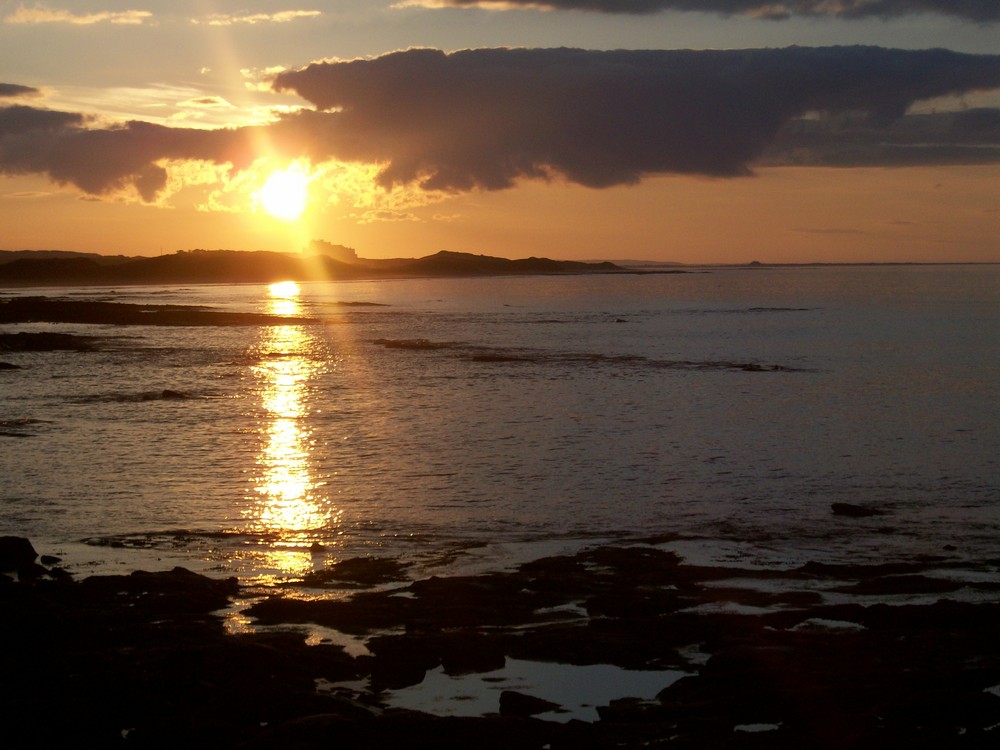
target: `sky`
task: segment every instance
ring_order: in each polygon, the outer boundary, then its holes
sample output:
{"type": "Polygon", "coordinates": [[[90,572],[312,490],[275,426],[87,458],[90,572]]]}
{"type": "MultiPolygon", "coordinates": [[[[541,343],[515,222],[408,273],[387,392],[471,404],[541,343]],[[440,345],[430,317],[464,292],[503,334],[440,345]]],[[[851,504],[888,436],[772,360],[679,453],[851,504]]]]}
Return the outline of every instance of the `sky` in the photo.
{"type": "Polygon", "coordinates": [[[355,248],[362,258],[418,257],[444,250],[503,256],[713,263],[904,262],[1000,262],[1000,0],[258,0],[51,0],[42,3],[0,0],[0,250],[53,249],[149,256],[194,248],[299,252],[315,238],[355,248]]]}

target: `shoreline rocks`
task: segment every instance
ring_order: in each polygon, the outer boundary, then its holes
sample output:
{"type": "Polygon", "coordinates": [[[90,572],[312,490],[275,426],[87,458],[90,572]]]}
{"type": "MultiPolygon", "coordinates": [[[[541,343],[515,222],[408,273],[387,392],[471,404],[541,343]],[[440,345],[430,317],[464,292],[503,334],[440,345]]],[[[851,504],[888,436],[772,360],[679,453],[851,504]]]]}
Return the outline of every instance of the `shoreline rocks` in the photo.
{"type": "MultiPolygon", "coordinates": [[[[248,607],[242,615],[258,618],[257,633],[228,633],[221,611],[245,594],[234,579],[217,580],[182,569],[74,579],[52,574],[0,579],[0,665],[10,678],[0,682],[0,737],[10,747],[48,747],[64,744],[239,748],[517,748],[561,750],[651,747],[987,747],[1000,717],[1000,609],[996,560],[979,563],[969,585],[942,574],[971,566],[945,560],[905,561],[877,566],[808,566],[780,572],[691,566],[654,546],[605,547],[533,561],[509,572],[419,580],[379,590],[405,573],[399,563],[352,560],[316,583],[355,592],[344,600],[273,596],[248,607]],[[562,723],[531,718],[561,708],[530,694],[530,685],[502,691],[495,714],[472,718],[438,717],[393,707],[387,691],[422,682],[426,671],[441,667],[447,675],[479,675],[502,667],[507,658],[573,664],[614,664],[625,668],[687,672],[650,701],[624,697],[599,708],[600,721],[562,723]],[[353,657],[331,642],[307,642],[294,623],[315,623],[364,637],[370,654],[353,657]],[[963,587],[975,586],[980,602],[948,599],[963,587]],[[886,603],[872,597],[928,594],[934,598],[886,603]]],[[[0,560],[17,568],[38,558],[28,539],[0,538],[0,560]]]]}
{"type": "Polygon", "coordinates": [[[38,555],[30,541],[26,538],[13,536],[0,536],[0,571],[14,571],[23,565],[34,563],[38,555]]]}
{"type": "MultiPolygon", "coordinates": [[[[170,326],[222,326],[301,325],[317,322],[313,318],[256,313],[230,312],[186,305],[140,304],[89,300],[75,300],[57,297],[15,297],[8,299],[0,299],[0,324],[40,322],[115,325],[170,326]]],[[[66,336],[66,334],[12,334],[23,336],[66,336]]]]}
{"type": "MultiPolygon", "coordinates": [[[[0,333],[0,351],[11,352],[35,352],[64,351],[87,352],[95,350],[97,338],[93,337],[53,332],[43,332],[37,333],[19,332],[17,333],[0,333]]],[[[14,364],[10,368],[19,369],[14,364]]]]}
{"type": "Polygon", "coordinates": [[[864,518],[885,515],[883,511],[867,506],[841,502],[836,502],[831,504],[831,510],[834,515],[842,516],[852,518],[864,518]]]}

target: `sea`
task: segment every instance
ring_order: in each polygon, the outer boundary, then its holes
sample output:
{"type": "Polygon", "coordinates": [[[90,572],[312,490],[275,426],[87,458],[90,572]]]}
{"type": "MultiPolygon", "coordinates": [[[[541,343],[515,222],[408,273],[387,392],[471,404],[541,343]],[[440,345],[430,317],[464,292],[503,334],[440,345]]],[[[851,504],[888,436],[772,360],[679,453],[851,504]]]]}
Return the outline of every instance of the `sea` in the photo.
{"type": "Polygon", "coordinates": [[[683,268],[684,272],[323,282],[319,283],[0,290],[0,296],[43,295],[303,316],[313,320],[302,325],[163,327],[32,323],[0,326],[0,332],[55,331],[101,337],[97,351],[0,353],[0,360],[20,367],[0,372],[0,535],[25,536],[76,575],[183,567],[261,587],[280,585],[353,557],[389,557],[411,565],[414,576],[507,569],[523,561],[600,544],[656,543],[700,564],[787,569],[811,561],[860,564],[923,558],[1000,560],[1000,265],[776,266],[683,268]],[[878,514],[857,518],[832,512],[835,502],[861,506],[878,514]]]}

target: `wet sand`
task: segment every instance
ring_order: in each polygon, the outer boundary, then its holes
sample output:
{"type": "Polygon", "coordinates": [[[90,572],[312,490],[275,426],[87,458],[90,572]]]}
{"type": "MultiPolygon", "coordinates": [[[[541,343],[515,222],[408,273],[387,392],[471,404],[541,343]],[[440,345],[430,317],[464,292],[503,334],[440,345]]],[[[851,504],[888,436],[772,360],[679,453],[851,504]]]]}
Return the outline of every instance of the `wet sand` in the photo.
{"type": "Polygon", "coordinates": [[[790,570],[766,571],[688,565],[650,540],[645,544],[601,547],[527,563],[510,572],[409,580],[407,566],[390,559],[349,559],[263,599],[231,579],[217,580],[183,570],[73,579],[53,559],[1,553],[2,568],[18,571],[0,578],[0,631],[7,646],[3,654],[2,741],[8,747],[92,746],[258,748],[552,748],[729,747],[739,748],[992,747],[1000,731],[1000,561],[968,562],[945,556],[862,566],[807,565],[790,570]],[[533,695],[530,688],[502,690],[494,710],[483,716],[437,716],[397,707],[393,697],[432,674],[489,676],[508,663],[598,664],[675,674],[653,698],[624,697],[596,706],[597,721],[559,720],[559,705],[533,695]],[[305,634],[302,623],[318,624],[356,638],[360,651],[305,634]],[[257,632],[232,633],[224,619],[235,603],[257,632]]]}

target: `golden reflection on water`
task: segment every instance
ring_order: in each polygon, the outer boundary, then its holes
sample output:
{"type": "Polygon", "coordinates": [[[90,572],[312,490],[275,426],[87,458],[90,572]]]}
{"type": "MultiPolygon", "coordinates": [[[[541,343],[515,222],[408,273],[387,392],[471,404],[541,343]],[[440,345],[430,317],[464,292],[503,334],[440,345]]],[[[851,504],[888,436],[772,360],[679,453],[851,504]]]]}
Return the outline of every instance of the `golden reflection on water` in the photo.
{"type": "MultiPolygon", "coordinates": [[[[322,358],[318,356],[319,343],[304,325],[284,325],[264,328],[256,353],[259,361],[253,368],[260,395],[260,431],[264,439],[257,457],[253,480],[255,496],[248,511],[251,530],[260,533],[268,546],[266,555],[269,566],[284,574],[294,574],[311,570],[311,545],[331,529],[339,518],[322,493],[323,484],[315,481],[311,470],[312,432],[308,402],[312,381],[322,366],[322,358]]],[[[298,286],[291,281],[269,286],[268,312],[284,316],[301,315],[298,286]]]]}

